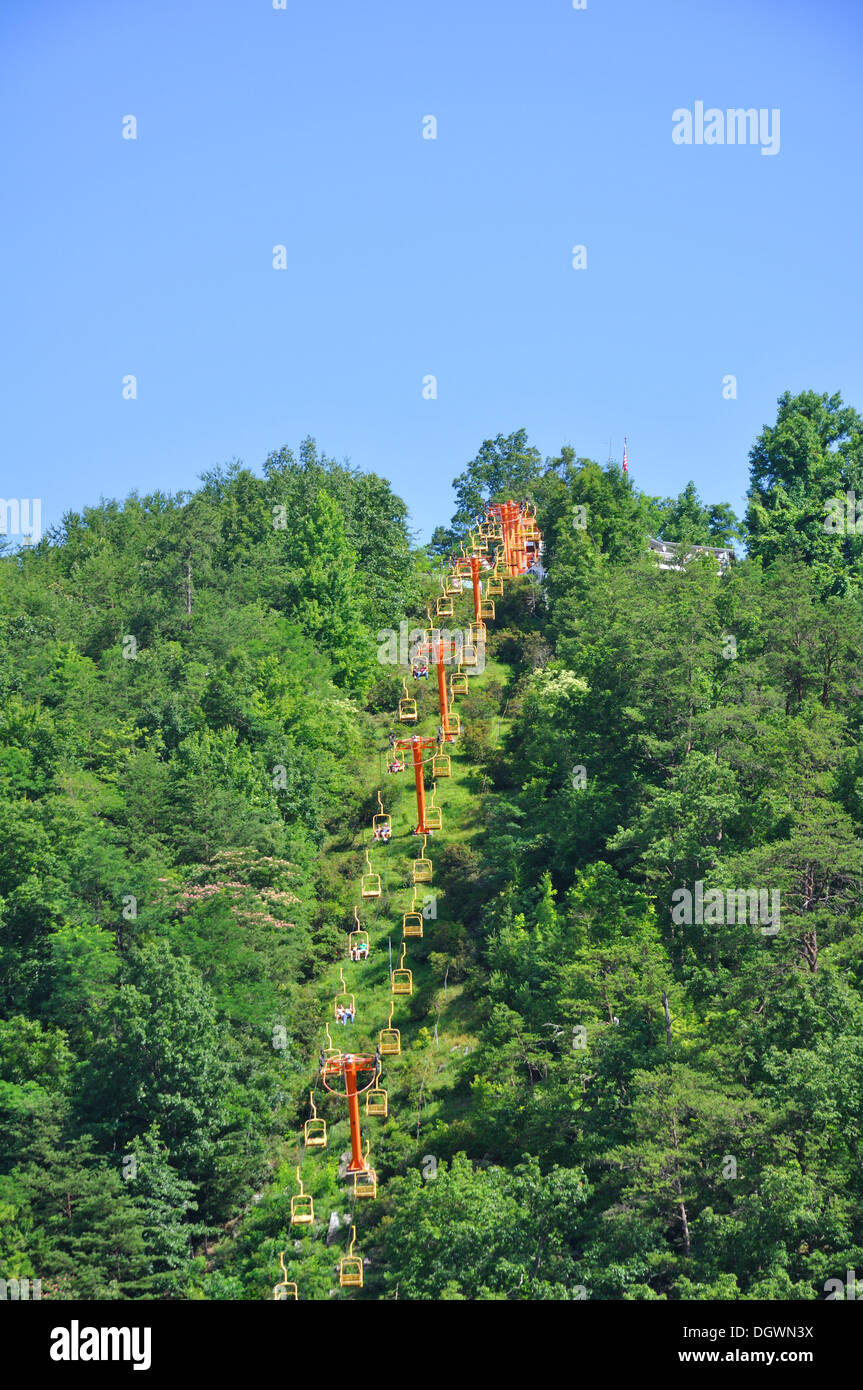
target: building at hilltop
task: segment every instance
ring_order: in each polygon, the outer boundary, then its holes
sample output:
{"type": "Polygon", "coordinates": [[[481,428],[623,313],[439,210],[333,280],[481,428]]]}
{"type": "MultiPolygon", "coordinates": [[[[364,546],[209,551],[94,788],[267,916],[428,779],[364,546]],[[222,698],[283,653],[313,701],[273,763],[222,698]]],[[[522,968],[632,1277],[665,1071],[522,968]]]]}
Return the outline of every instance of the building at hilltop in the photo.
{"type": "Polygon", "coordinates": [[[659,557],[659,568],[670,570],[684,570],[686,561],[698,555],[706,554],[716,556],[719,566],[719,572],[723,574],[736,557],[732,548],[714,547],[648,538],[649,549],[659,557]]]}

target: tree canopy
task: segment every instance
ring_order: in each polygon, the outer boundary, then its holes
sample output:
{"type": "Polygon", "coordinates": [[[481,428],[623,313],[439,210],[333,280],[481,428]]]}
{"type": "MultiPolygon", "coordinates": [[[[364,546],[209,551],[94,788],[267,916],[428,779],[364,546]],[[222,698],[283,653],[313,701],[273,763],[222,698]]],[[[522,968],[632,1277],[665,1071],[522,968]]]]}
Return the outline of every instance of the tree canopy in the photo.
{"type": "MultiPolygon", "coordinates": [[[[648,495],[617,467],[580,457],[568,446],[544,459],[521,428],[486,440],[454,480],[455,512],[424,547],[413,542],[406,505],[382,478],[330,460],[311,439],[269,455],[260,476],[238,462],[210,471],[192,494],[133,496],[71,513],[38,544],[0,557],[0,1247],[4,1278],[38,1278],[53,1299],[268,1299],[285,1266],[305,1298],[468,1300],[812,1299],[863,1262],[863,1058],[863,604],[855,501],[863,459],[860,417],[839,395],[783,394],[776,419],[754,442],[746,520],[687,484],[675,499],[648,495]],[[426,844],[435,872],[427,895],[413,885],[415,784],[385,771],[408,666],[385,661],[381,634],[424,627],[437,596],[454,598],[453,628],[474,615],[470,596],[442,592],[443,561],[491,502],[531,499],[543,540],[542,565],[498,590],[483,662],[453,699],[464,729],[435,791],[443,825],[426,844]],[[413,993],[397,1000],[401,1053],[383,1058],[389,1113],[368,1118],[379,1197],[352,1210],[338,1159],[349,1143],[345,1108],[316,1082],[326,1023],[373,1054],[393,1003],[388,964],[414,892],[424,935],[409,941],[413,993]],[[355,1224],[366,1267],[362,1290],[340,1289],[334,1272],[355,1224]],[[298,1165],[317,1212],[309,1228],[290,1226],[298,1165]],[[329,1125],[327,1150],[304,1149],[300,1136],[313,1106],[329,1125]],[[372,949],[362,964],[346,950],[358,903],[372,949]],[[384,886],[379,900],[358,897],[367,848],[384,886]],[[335,1024],[334,995],[359,999],[352,1033],[335,1024]],[[394,824],[391,841],[372,839],[378,791],[394,824]],[[648,539],[675,544],[678,564],[661,569],[648,539]],[[735,546],[737,559],[721,566],[710,548],[735,546]]],[[[433,740],[439,718],[436,682],[413,681],[418,729],[433,740]]]]}

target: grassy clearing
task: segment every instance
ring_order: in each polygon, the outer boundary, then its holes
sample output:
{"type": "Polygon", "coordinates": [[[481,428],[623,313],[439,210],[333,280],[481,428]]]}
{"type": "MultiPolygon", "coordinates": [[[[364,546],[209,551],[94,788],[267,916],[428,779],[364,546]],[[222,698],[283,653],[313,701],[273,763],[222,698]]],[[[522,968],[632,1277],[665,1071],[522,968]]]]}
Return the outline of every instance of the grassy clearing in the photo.
{"type": "MultiPolygon", "coordinates": [[[[434,881],[413,885],[412,863],[422,852],[422,838],[415,835],[416,803],[413,767],[395,776],[386,774],[387,733],[394,727],[398,737],[435,736],[439,721],[437,688],[433,671],[428,682],[408,682],[410,693],[418,699],[418,724],[400,726],[382,715],[376,720],[381,744],[357,771],[370,805],[368,824],[360,837],[333,839],[327,851],[352,889],[362,928],[369,933],[370,959],[359,964],[348,959],[347,934],[353,922],[352,907],[346,915],[344,957],[325,973],[319,989],[322,1020],[328,1019],[333,1045],[342,1050],[375,1053],[380,1031],[387,1026],[392,1005],[394,1026],[401,1031],[402,1055],[384,1058],[383,1073],[390,1100],[390,1119],[368,1121],[374,1157],[377,1129],[405,1122],[415,1132],[419,1112],[421,1129],[436,1119],[450,1120],[450,1109],[462,1111],[471,1069],[465,1062],[477,1045],[478,1011],[460,982],[445,981],[436,940],[438,924],[447,918],[447,900],[434,881]],[[334,1022],[334,1003],[342,973],[348,991],[356,995],[357,1021],[345,1027],[334,1022]],[[392,839],[384,845],[372,839],[371,824],[378,789],[392,821],[392,839]],[[413,972],[413,994],[394,997],[390,987],[390,965],[398,967],[405,946],[405,966],[413,972]],[[415,895],[425,914],[422,939],[403,939],[402,917],[411,907],[415,895]],[[360,899],[366,849],[382,887],[381,898],[360,899]],[[421,1105],[414,1104],[414,1058],[418,1041],[421,1053],[429,1053],[421,1105]],[[436,953],[435,967],[428,958],[436,953]]],[[[446,845],[470,845],[478,831],[477,798],[483,780],[455,741],[449,748],[452,776],[436,780],[436,803],[442,810],[442,829],[428,836],[425,853],[433,863],[446,845]]],[[[482,672],[469,677],[472,692],[496,683],[505,689],[512,683],[512,667],[489,660],[482,672]]],[[[343,1102],[323,1101],[321,1107],[332,1121],[332,1143],[347,1148],[349,1134],[343,1102]]],[[[451,704],[456,713],[469,697],[456,697],[451,704]]],[[[426,795],[431,796],[431,775],[426,778],[426,795]]],[[[503,735],[508,721],[497,719],[503,735]]]]}
{"type": "MultiPolygon", "coordinates": [[[[471,1107],[472,1054],[476,1049],[481,1016],[475,999],[456,976],[442,947],[440,928],[456,916],[440,886],[435,866],[446,846],[470,847],[479,831],[478,800],[483,790],[483,778],[459,740],[448,746],[452,775],[436,779],[435,803],[442,811],[442,829],[427,836],[425,853],[434,866],[431,883],[413,883],[412,865],[422,852],[422,838],[414,834],[417,814],[414,774],[408,751],[404,773],[388,775],[387,735],[435,737],[440,719],[434,669],[427,682],[407,679],[409,694],[418,700],[417,724],[398,724],[395,713],[374,719],[375,739],[355,771],[369,810],[359,833],[347,824],[332,835],[321,852],[328,882],[336,886],[341,920],[334,924],[344,941],[338,958],[325,968],[312,990],[320,1022],[318,1046],[374,1055],[381,1031],[391,1023],[401,1034],[401,1054],[383,1058],[381,1082],[390,1098],[388,1118],[367,1117],[361,1101],[362,1134],[370,1140],[370,1159],[385,1191],[386,1179],[406,1163],[406,1148],[418,1159],[439,1125],[464,1120],[471,1107]],[[364,963],[349,960],[348,934],[355,925],[355,903],[361,928],[369,933],[370,955],[364,963]],[[378,811],[377,792],[392,820],[392,838],[386,844],[373,840],[372,815],[378,811]],[[346,994],[356,996],[356,1022],[346,1026],[335,1022],[335,1002],[343,983],[346,994]],[[422,939],[403,937],[403,916],[415,899],[424,915],[422,939]],[[404,964],[412,973],[412,994],[392,995],[390,970],[400,966],[404,946],[404,964]],[[367,872],[366,853],[382,884],[380,897],[361,898],[362,875],[367,872]]],[[[318,1115],[328,1120],[328,1149],[304,1150],[301,1131],[287,1136],[277,1155],[276,1183],[265,1199],[279,1213],[306,1297],[357,1297],[332,1285],[332,1262],[345,1246],[345,1230],[329,1252],[320,1240],[332,1210],[351,1215],[362,1233],[376,1218],[376,1201],[353,1203],[349,1183],[339,1177],[339,1158],[351,1147],[346,1103],[324,1091],[311,1071],[309,1089],[314,1089],[318,1115]],[[289,1226],[289,1198],[296,1190],[295,1165],[301,1164],[305,1189],[316,1198],[316,1225],[298,1230],[289,1226]]],[[[491,740],[497,746],[509,725],[502,712],[514,678],[511,666],[489,659],[482,670],[469,674],[469,695],[454,697],[451,710],[462,715],[462,733],[471,727],[463,711],[479,693],[491,691],[491,740]]],[[[360,1297],[374,1297],[381,1292],[373,1277],[360,1297]]],[[[434,787],[430,766],[425,782],[427,799],[434,787]]]]}

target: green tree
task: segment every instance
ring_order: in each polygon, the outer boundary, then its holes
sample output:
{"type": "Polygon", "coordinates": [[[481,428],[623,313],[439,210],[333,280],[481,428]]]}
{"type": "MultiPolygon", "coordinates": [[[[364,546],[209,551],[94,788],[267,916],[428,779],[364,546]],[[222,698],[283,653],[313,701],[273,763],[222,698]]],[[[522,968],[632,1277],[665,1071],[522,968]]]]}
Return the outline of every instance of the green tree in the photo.
{"type": "Polygon", "coordinates": [[[588,1191],[582,1174],[576,1170],[554,1169],[544,1177],[536,1160],[528,1160],[509,1172],[499,1168],[476,1168],[464,1154],[457,1154],[450,1165],[438,1164],[434,1178],[425,1181],[416,1170],[391,1184],[391,1218],[386,1227],[387,1286],[399,1289],[399,1298],[500,1299],[508,1297],[564,1299],[578,1297],[580,1266],[574,1250],[580,1215],[588,1191]]]}
{"type": "Polygon", "coordinates": [[[362,694],[371,678],[371,649],[358,616],[361,607],[355,557],[347,539],[344,518],[337,502],[322,488],[311,504],[307,513],[299,518],[291,534],[290,547],[291,575],[288,590],[293,609],[299,615],[302,626],[332,661],[337,683],[362,694]]]}
{"type": "Polygon", "coordinates": [[[730,546],[734,539],[740,538],[742,532],[734,512],[727,504],[721,503],[708,506],[702,503],[694,483],[690,481],[676,499],[667,501],[664,505],[664,514],[657,535],[666,540],[714,546],[730,546]]]}
{"type": "Polygon", "coordinates": [[[81,1112],[94,1131],[119,1148],[127,1149],[132,1139],[157,1124],[179,1176],[200,1183],[211,1177],[219,1140],[227,1128],[227,1109],[230,1081],[212,994],[187,958],[175,956],[165,942],[154,941],[144,946],[129,963],[126,979],[117,992],[103,1038],[95,1048],[87,1067],[81,1112]]]}
{"type": "MultiPolygon", "coordinates": [[[[158,1126],[154,1125],[145,1134],[131,1140],[129,1154],[134,1158],[134,1177],[129,1177],[127,1184],[139,1217],[149,1266],[146,1287],[151,1294],[183,1296],[198,1270],[198,1261],[194,1258],[192,1245],[202,1229],[189,1222],[189,1213],[196,1210],[193,1185],[180,1177],[170,1162],[168,1148],[160,1140],[158,1126]]],[[[133,1171],[127,1161],[129,1175],[133,1171]]]]}
{"type": "Polygon", "coordinates": [[[457,505],[452,521],[453,534],[458,535],[473,526],[477,516],[484,515],[487,504],[512,499],[520,501],[529,494],[542,472],[541,456],[536,448],[528,443],[526,431],[522,428],[507,436],[500,435],[484,441],[475,457],[453,483],[457,505]]]}
{"type": "Polygon", "coordinates": [[[788,391],[779,397],[776,425],[765,426],[750,454],[751,477],[746,518],[749,553],[770,565],[782,556],[807,563],[822,590],[839,593],[859,586],[863,564],[863,534],[855,530],[850,534],[844,524],[831,527],[832,514],[827,505],[831,499],[844,499],[847,491],[863,497],[863,422],[855,410],[842,404],[841,396],[806,391],[794,396],[788,391]]]}

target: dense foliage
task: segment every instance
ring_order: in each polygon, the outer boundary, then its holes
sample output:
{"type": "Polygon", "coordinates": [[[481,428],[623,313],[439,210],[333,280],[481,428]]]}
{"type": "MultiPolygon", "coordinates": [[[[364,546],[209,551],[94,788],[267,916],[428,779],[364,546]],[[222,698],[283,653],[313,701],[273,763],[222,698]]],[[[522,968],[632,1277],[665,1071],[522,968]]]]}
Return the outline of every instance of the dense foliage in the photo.
{"type": "MultiPolygon", "coordinates": [[[[488,441],[456,480],[457,513],[426,550],[412,550],[404,506],[381,479],[333,464],[309,442],[267,459],[263,479],[236,465],[208,476],[194,496],[131,498],[67,517],[60,532],[0,563],[0,992],[0,1274],[40,1276],[54,1296],[265,1298],[278,1277],[278,1252],[293,1242],[285,1213],[301,1120],[361,836],[399,683],[375,661],[380,631],[424,614],[434,565],[491,500],[531,496],[544,538],[543,574],[512,583],[497,607],[490,668],[459,706],[465,731],[436,866],[441,910],[420,954],[404,1053],[391,1073],[392,1114],[375,1139],[382,1196],[357,1221],[370,1268],[362,1297],[426,1299],[812,1298],[863,1262],[863,750],[863,611],[857,534],[824,526],[827,499],[860,485],[861,420],[835,396],[781,397],[778,418],[754,443],[747,525],[688,485],[677,499],[647,497],[618,469],[562,452],[544,461],[522,431],[488,441]],[[674,906],[698,882],[709,891],[779,893],[778,929],[720,914],[685,923],[674,906]],[[727,546],[744,534],[749,551],[726,569],[692,546],[727,546]],[[679,568],[660,569],[647,538],[678,543],[679,568]]],[[[303,1297],[329,1298],[334,1257],[319,1230],[291,1246],[303,1297]]],[[[345,1203],[332,1154],[319,1167],[315,1195],[331,1238],[345,1203]]]]}

